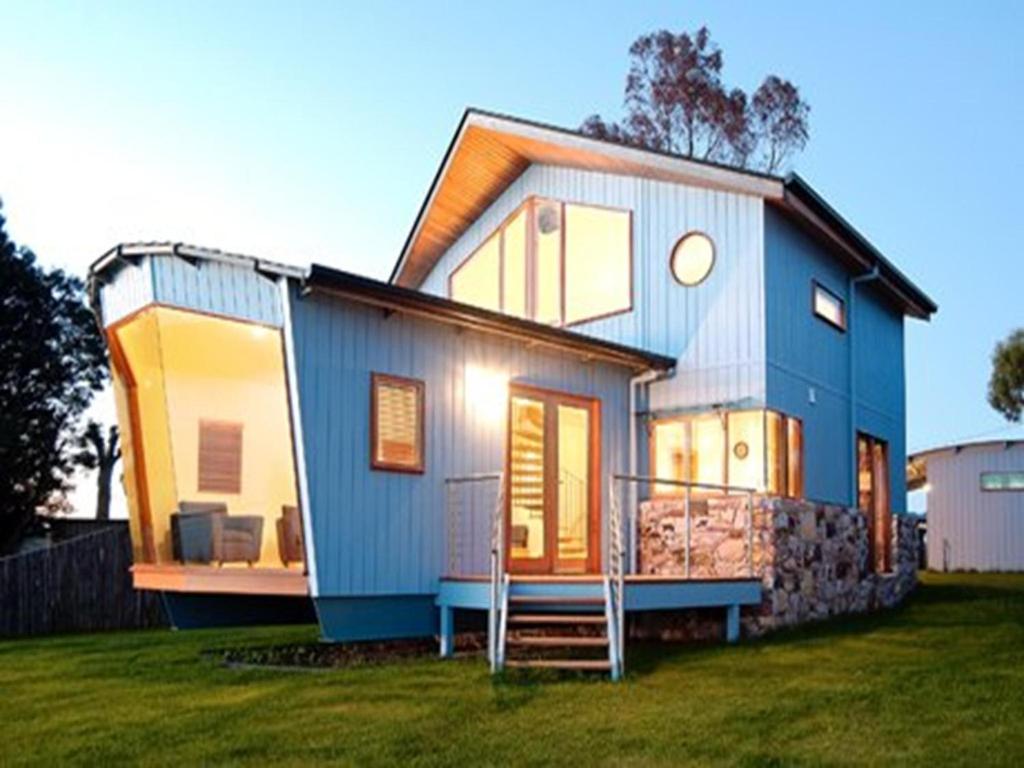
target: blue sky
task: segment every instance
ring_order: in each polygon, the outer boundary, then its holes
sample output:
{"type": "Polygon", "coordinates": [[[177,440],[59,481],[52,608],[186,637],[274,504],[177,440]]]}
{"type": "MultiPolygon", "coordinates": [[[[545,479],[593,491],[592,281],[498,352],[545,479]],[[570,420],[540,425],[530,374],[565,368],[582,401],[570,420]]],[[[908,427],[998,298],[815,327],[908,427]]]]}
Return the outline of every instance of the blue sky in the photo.
{"type": "Polygon", "coordinates": [[[970,436],[1014,434],[984,401],[993,342],[1024,322],[1023,194],[1024,72],[1019,34],[1024,25],[1024,4],[1010,3],[571,3],[149,3],[85,6],[0,1],[4,113],[0,121],[0,189],[11,233],[49,262],[83,272],[91,260],[121,239],[178,239],[301,263],[318,261],[383,278],[387,275],[464,106],[473,105],[573,127],[592,111],[618,116],[630,41],[655,28],[694,29],[705,22],[724,51],[726,80],[752,90],[769,71],[793,79],[811,105],[811,143],[794,167],[941,305],[933,323],[908,322],[908,437],[911,450],[970,436]]]}

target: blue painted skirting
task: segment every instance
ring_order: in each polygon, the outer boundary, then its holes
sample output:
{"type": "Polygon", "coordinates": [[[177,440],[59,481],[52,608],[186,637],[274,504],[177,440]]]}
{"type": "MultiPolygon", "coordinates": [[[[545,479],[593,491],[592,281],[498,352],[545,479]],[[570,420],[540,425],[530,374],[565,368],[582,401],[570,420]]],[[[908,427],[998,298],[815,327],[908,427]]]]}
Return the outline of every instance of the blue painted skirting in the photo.
{"type": "Polygon", "coordinates": [[[271,625],[282,624],[315,623],[316,619],[312,601],[308,597],[170,592],[160,592],[171,624],[177,629],[192,629],[210,627],[271,625]]]}
{"type": "MultiPolygon", "coordinates": [[[[761,603],[761,582],[757,579],[719,580],[627,580],[625,584],[625,611],[669,610],[695,608],[751,605],[761,603]]],[[[470,581],[442,580],[436,602],[439,607],[485,610],[489,608],[490,586],[489,581],[470,581]]],[[[569,595],[577,597],[603,597],[602,582],[561,582],[554,580],[550,582],[512,582],[512,595],[528,594],[537,595],[569,595]]]]}
{"type": "Polygon", "coordinates": [[[398,595],[374,597],[319,597],[315,599],[323,640],[337,642],[424,637],[432,637],[438,634],[438,616],[434,595],[398,595]]]}

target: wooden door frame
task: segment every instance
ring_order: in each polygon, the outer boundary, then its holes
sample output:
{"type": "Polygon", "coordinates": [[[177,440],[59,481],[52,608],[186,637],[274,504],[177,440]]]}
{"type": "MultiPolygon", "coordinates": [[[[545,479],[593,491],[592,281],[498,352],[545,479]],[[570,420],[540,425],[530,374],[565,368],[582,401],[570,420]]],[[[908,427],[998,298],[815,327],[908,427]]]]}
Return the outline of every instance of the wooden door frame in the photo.
{"type": "MultiPolygon", "coordinates": [[[[516,572],[558,575],[557,540],[558,533],[557,516],[557,458],[548,462],[549,450],[557,451],[557,428],[549,430],[551,423],[557,424],[557,405],[567,405],[587,410],[589,418],[588,473],[588,548],[583,573],[600,573],[603,541],[601,519],[601,446],[602,428],[600,399],[527,384],[511,383],[509,387],[509,398],[506,421],[505,493],[504,525],[506,533],[511,532],[511,514],[512,398],[521,397],[541,401],[545,408],[544,488],[545,520],[545,556],[534,561],[517,561],[516,572]],[[554,525],[549,525],[548,510],[555,510],[554,525]],[[554,448],[548,448],[550,436],[555,438],[554,448]]],[[[504,542],[506,568],[511,571],[511,536],[505,535],[504,542]]]]}

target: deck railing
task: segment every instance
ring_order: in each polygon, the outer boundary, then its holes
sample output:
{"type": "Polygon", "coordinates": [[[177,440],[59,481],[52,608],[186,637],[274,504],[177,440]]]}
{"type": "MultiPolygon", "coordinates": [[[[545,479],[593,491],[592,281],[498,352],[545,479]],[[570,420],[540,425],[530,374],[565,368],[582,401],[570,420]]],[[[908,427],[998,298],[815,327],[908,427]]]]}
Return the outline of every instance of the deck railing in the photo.
{"type": "Polygon", "coordinates": [[[493,673],[500,667],[499,625],[502,621],[505,602],[505,529],[504,502],[505,485],[503,472],[492,472],[452,477],[445,480],[446,491],[447,543],[447,576],[477,576],[489,572],[488,657],[493,673]]]}
{"type": "Polygon", "coordinates": [[[501,533],[495,529],[504,522],[498,511],[503,501],[504,485],[502,472],[490,472],[450,477],[445,480],[446,500],[446,523],[447,529],[445,567],[447,576],[481,576],[491,571],[491,557],[495,543],[495,536],[501,533]]]}
{"type": "MultiPolygon", "coordinates": [[[[610,495],[613,510],[617,505],[616,483],[650,487],[665,486],[681,489],[684,512],[684,532],[683,561],[681,565],[682,575],[688,579],[692,576],[692,560],[693,496],[695,492],[704,492],[704,495],[715,494],[723,496],[741,496],[745,497],[747,511],[744,529],[746,569],[748,577],[755,578],[754,541],[754,496],[758,490],[749,487],[686,481],[649,476],[614,474],[611,479],[610,495]]],[[[632,517],[630,521],[631,537],[631,544],[635,549],[641,545],[638,527],[638,509],[630,509],[632,517]]]]}

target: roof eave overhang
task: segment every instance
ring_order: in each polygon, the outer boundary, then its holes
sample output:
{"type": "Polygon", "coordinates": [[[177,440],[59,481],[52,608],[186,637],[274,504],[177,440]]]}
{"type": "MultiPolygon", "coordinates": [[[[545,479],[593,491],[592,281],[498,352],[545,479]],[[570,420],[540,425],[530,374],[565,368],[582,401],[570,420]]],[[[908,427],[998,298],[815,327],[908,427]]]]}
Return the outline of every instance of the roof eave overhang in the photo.
{"type": "MultiPolygon", "coordinates": [[[[672,154],[622,144],[586,136],[571,130],[476,109],[468,109],[464,113],[429,188],[389,278],[390,283],[407,285],[411,254],[432,211],[453,160],[458,153],[469,128],[478,128],[509,139],[531,141],[583,155],[605,157],[623,169],[601,168],[607,172],[656,178],[756,196],[767,199],[781,199],[784,193],[783,178],[680,157],[672,154]]],[[[594,169],[585,163],[563,163],[572,167],[594,169]]],[[[524,155],[524,161],[530,163],[541,161],[524,155]]],[[[407,287],[417,287],[419,282],[415,282],[407,287]]]]}
{"type": "Polygon", "coordinates": [[[378,281],[314,264],[303,282],[307,291],[320,291],[384,309],[481,332],[516,339],[533,346],[540,346],[580,355],[584,359],[611,363],[638,372],[653,370],[665,371],[674,368],[676,361],[669,357],[609,342],[526,320],[482,309],[418,291],[378,281]]]}
{"type": "Polygon", "coordinates": [[[808,183],[795,174],[786,179],[782,200],[772,201],[790,213],[854,267],[867,273],[877,269],[879,281],[906,314],[927,321],[938,309],[937,304],[887,259],[862,235],[828,204],[808,183]]]}

